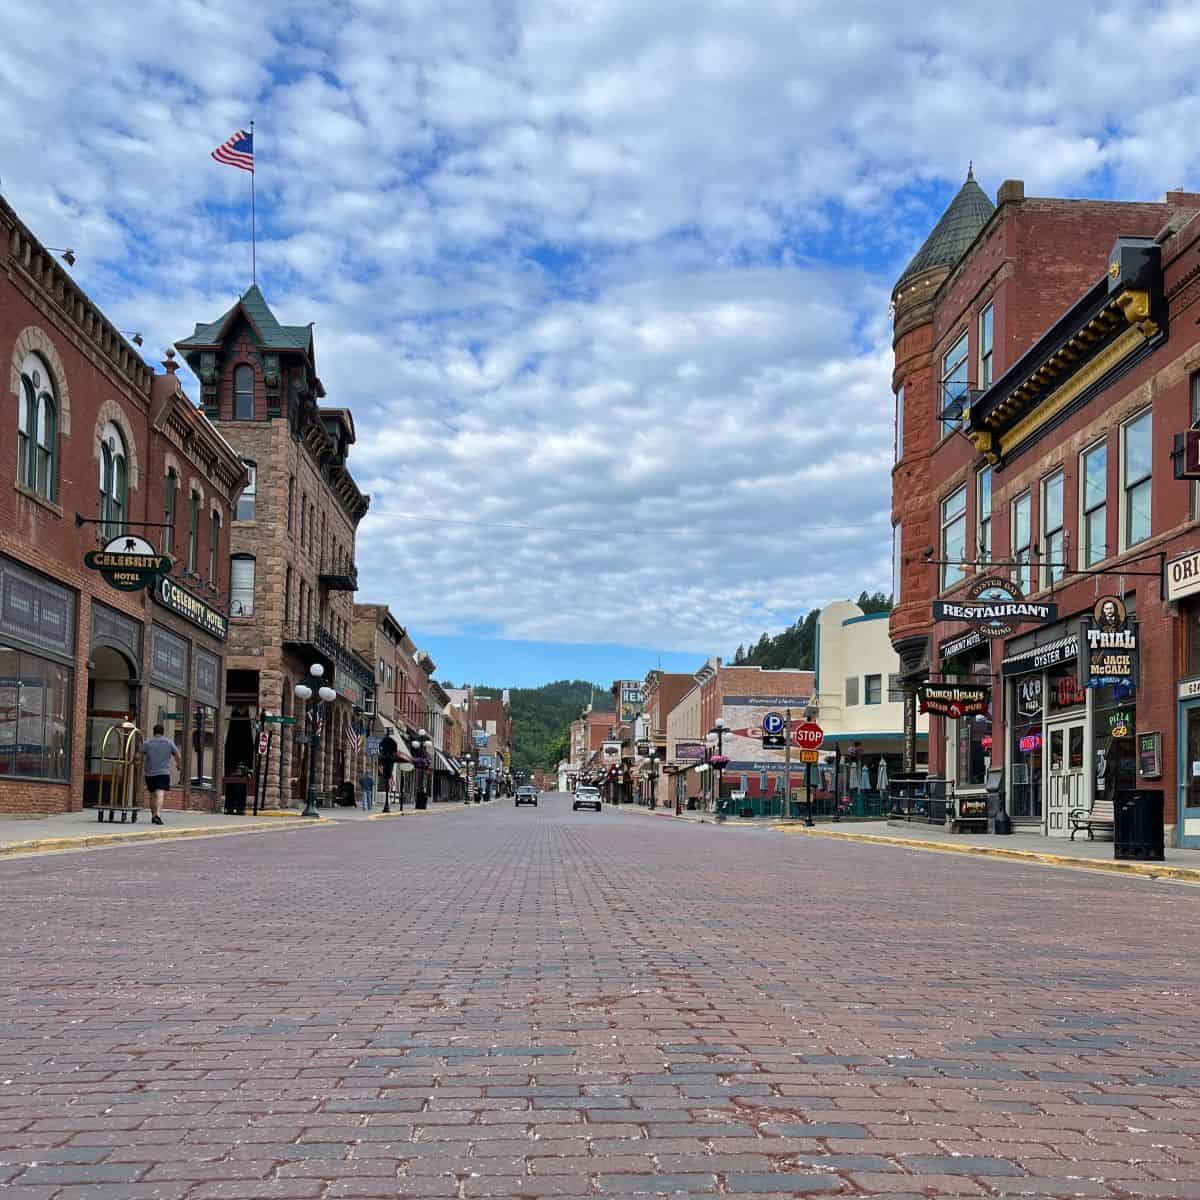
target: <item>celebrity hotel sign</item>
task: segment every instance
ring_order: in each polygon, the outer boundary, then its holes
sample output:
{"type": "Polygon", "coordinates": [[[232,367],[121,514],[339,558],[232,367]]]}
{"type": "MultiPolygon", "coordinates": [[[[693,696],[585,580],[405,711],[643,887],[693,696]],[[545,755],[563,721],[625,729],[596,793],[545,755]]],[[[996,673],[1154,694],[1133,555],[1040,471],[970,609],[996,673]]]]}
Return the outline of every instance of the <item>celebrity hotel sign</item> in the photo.
{"type": "Polygon", "coordinates": [[[163,606],[177,613],[217,639],[225,641],[228,631],[228,618],[178,585],[168,577],[163,576],[158,579],[154,595],[163,606]]]}
{"type": "Polygon", "coordinates": [[[985,637],[996,638],[1009,636],[1019,624],[1051,624],[1057,620],[1057,604],[1026,601],[1020,588],[1009,580],[998,577],[987,577],[972,584],[963,600],[933,601],[932,610],[934,620],[963,621],[973,624],[985,637]]]}

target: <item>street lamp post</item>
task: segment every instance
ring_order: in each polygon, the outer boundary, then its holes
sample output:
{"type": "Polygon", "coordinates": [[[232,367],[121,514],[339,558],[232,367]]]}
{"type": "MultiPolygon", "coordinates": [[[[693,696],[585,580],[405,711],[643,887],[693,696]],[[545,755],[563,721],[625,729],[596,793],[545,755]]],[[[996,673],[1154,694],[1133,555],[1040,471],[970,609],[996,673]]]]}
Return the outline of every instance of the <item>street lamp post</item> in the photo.
{"type": "Polygon", "coordinates": [[[314,781],[317,749],[319,744],[319,735],[317,731],[317,719],[320,702],[329,703],[336,699],[336,691],[320,682],[324,674],[324,666],[320,663],[313,663],[308,670],[313,684],[299,683],[294,688],[294,695],[307,705],[306,716],[309,723],[309,746],[306,797],[306,803],[302,815],[307,818],[315,818],[320,816],[315,803],[315,790],[314,781]]]}
{"type": "Polygon", "coordinates": [[[414,764],[417,770],[415,807],[419,808],[427,806],[421,804],[421,798],[425,782],[425,774],[428,769],[432,775],[431,764],[429,757],[433,744],[425,729],[421,728],[414,739],[410,743],[414,753],[414,764]]]}
{"type": "Polygon", "coordinates": [[[711,785],[713,793],[714,812],[719,813],[721,798],[720,793],[723,770],[728,761],[723,753],[723,738],[727,732],[724,717],[716,717],[713,729],[709,731],[709,737],[715,736],[717,741],[717,754],[710,757],[710,772],[713,776],[711,785]]]}

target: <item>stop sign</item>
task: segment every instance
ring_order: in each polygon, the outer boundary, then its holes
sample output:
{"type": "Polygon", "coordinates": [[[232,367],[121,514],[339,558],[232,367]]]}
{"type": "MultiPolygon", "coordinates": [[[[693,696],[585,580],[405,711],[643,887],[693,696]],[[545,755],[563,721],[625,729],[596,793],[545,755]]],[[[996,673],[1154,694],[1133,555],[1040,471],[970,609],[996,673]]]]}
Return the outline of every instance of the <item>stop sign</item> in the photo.
{"type": "Polygon", "coordinates": [[[824,734],[822,728],[814,722],[804,722],[795,727],[794,738],[797,745],[803,749],[815,750],[823,744],[824,734]]]}

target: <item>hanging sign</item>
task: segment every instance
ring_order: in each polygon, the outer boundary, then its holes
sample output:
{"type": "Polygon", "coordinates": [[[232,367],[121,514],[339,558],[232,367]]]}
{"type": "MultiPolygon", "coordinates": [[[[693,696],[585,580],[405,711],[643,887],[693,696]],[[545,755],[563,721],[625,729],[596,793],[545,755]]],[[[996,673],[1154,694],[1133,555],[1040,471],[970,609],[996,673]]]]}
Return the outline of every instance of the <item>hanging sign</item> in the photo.
{"type": "Polygon", "coordinates": [[[1081,624],[1079,659],[1079,678],[1082,686],[1090,688],[1111,685],[1136,686],[1138,644],[1137,623],[1128,621],[1126,605],[1119,596],[1103,596],[1096,601],[1091,618],[1084,618],[1081,624]]]}
{"type": "Polygon", "coordinates": [[[1057,618],[1057,605],[1026,601],[1020,588],[1014,583],[1001,577],[986,577],[973,583],[962,600],[947,601],[935,600],[931,606],[934,620],[964,621],[972,625],[985,637],[996,638],[1009,636],[1019,624],[1051,625],[1057,618]]]}
{"type": "Polygon", "coordinates": [[[109,585],[123,591],[136,591],[155,584],[159,577],[168,574],[172,566],[171,556],[157,553],[151,544],[142,537],[131,535],[122,535],[109,540],[102,550],[86,552],[83,563],[91,569],[97,570],[109,585]]]}
{"type": "Polygon", "coordinates": [[[602,761],[608,764],[619,762],[621,755],[622,743],[619,741],[603,741],[601,749],[601,755],[602,761]]]}
{"type": "Polygon", "coordinates": [[[159,603],[187,619],[217,639],[224,641],[227,637],[229,621],[227,617],[165,576],[160,576],[154,581],[155,597],[159,603]]]}
{"type": "Polygon", "coordinates": [[[1200,550],[1194,550],[1167,561],[1164,566],[1166,599],[1172,602],[1200,592],[1200,550]]]}
{"type": "Polygon", "coordinates": [[[924,683],[917,687],[917,699],[921,712],[956,719],[967,716],[987,714],[991,701],[991,688],[983,685],[971,685],[924,683]]]}

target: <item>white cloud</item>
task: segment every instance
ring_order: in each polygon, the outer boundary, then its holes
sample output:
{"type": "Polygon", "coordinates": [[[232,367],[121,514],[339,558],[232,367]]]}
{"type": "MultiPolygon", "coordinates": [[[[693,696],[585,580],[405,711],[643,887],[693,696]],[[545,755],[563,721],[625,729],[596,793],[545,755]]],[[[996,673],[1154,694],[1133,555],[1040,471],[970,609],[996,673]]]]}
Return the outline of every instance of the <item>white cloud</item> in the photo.
{"type": "Polygon", "coordinates": [[[139,329],[159,348],[224,310],[248,280],[247,177],[210,162],[209,150],[253,116],[258,124],[259,277],[281,320],[316,323],[318,365],[332,401],[354,408],[359,437],[352,464],[375,499],[360,540],[365,598],[385,599],[418,628],[492,627],[510,636],[641,643],[706,652],[725,650],[812,605],[890,581],[889,277],[912,251],[973,158],[982,179],[1025,178],[1029,192],[1151,197],[1192,179],[1200,9],[1179,0],[1137,10],[1111,3],[970,0],[933,11],[923,0],[661,4],[632,0],[290,0],[121,3],[117,0],[0,1],[0,175],[5,193],[45,242],[77,248],[79,277],[122,328],[139,329]]]}

